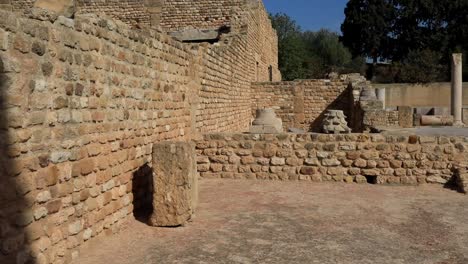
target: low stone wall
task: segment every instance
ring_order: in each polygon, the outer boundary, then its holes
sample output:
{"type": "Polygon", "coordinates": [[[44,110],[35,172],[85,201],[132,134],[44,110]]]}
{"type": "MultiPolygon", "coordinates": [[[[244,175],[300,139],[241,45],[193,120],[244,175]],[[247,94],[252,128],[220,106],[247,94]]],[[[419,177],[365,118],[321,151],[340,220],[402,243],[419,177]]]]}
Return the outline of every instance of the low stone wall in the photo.
{"type": "Polygon", "coordinates": [[[308,134],[279,134],[275,135],[241,134],[207,134],[201,139],[196,141],[198,158],[198,170],[203,178],[267,179],[272,180],[297,180],[321,182],[326,181],[389,184],[447,183],[452,177],[454,168],[462,165],[467,157],[468,140],[460,137],[385,136],[378,134],[360,134],[338,135],[308,134]]]}

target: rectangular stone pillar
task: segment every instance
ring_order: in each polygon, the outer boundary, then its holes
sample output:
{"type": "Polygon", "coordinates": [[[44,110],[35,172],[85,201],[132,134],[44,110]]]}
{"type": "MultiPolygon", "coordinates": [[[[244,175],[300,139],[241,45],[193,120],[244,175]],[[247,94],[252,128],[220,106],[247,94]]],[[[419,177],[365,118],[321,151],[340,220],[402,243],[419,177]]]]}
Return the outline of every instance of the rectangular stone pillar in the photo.
{"type": "Polygon", "coordinates": [[[162,11],[164,4],[164,0],[146,0],[146,6],[148,11],[150,15],[150,25],[153,29],[154,28],[160,25],[162,13],[162,11]]]}
{"type": "Polygon", "coordinates": [[[457,53],[452,55],[452,84],[451,107],[451,111],[454,118],[454,126],[463,126],[462,117],[462,98],[463,100],[462,93],[462,53],[457,53]]]}
{"type": "Polygon", "coordinates": [[[195,146],[193,143],[181,142],[164,142],[153,145],[153,182],[154,186],[153,203],[153,213],[149,221],[151,226],[170,227],[181,226],[191,219],[198,201],[198,183],[196,167],[196,157],[195,146]]]}
{"type": "Polygon", "coordinates": [[[414,124],[413,117],[413,111],[412,107],[406,106],[399,106],[398,108],[399,126],[403,128],[409,128],[413,127],[413,122],[414,124]]]}

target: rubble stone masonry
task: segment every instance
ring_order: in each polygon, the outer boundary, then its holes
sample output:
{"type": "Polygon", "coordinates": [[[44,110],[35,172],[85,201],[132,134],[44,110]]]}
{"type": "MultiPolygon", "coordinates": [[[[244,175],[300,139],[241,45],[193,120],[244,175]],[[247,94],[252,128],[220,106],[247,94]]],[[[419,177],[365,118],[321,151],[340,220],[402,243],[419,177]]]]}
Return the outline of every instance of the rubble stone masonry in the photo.
{"type": "Polygon", "coordinates": [[[325,181],[358,183],[395,184],[448,183],[454,174],[454,169],[460,167],[465,168],[468,155],[468,141],[463,137],[384,136],[377,134],[360,134],[338,135],[312,134],[272,134],[268,135],[248,134],[206,134],[203,139],[197,140],[198,170],[203,178],[251,179],[266,180],[295,180],[321,182],[325,181]]]}

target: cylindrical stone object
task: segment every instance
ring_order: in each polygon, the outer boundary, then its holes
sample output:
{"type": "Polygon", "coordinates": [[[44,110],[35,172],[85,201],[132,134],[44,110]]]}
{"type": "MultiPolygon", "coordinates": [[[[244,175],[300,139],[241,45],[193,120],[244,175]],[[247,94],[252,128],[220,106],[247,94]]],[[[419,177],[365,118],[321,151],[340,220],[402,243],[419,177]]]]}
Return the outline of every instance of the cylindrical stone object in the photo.
{"type": "Polygon", "coordinates": [[[459,125],[463,125],[462,120],[462,62],[462,53],[457,53],[452,55],[452,84],[451,107],[451,111],[454,118],[454,125],[458,126],[459,125]]]}
{"type": "Polygon", "coordinates": [[[421,118],[421,125],[424,126],[449,126],[453,125],[453,118],[450,116],[436,116],[422,115],[421,118]]]}

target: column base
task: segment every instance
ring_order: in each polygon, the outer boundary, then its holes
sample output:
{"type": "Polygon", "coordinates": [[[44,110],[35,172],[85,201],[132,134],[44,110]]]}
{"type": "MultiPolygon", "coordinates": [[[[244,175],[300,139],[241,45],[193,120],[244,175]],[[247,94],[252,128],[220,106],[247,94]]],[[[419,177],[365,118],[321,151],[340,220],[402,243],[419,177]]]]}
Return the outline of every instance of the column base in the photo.
{"type": "Polygon", "coordinates": [[[461,121],[454,121],[453,127],[459,127],[460,128],[465,127],[465,124],[461,121]]]}

